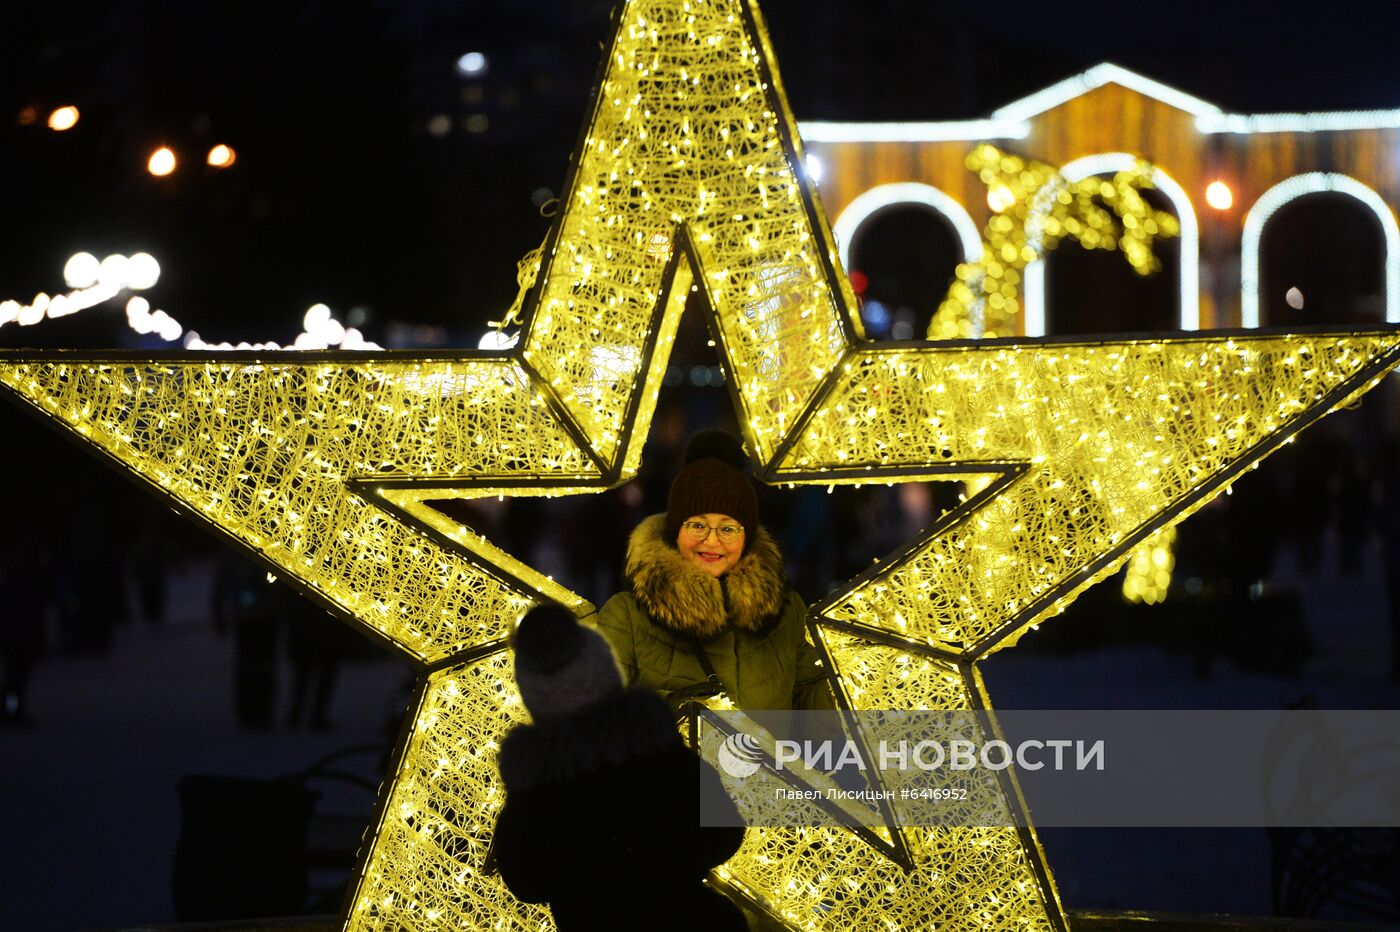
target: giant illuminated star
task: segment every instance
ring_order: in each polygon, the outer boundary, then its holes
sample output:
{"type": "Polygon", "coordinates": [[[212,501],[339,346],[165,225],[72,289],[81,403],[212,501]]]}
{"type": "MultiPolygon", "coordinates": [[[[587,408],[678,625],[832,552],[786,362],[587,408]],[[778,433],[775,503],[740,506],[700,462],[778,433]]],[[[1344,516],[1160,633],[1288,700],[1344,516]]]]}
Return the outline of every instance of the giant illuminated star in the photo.
{"type": "MultiPolygon", "coordinates": [[[[432,498],[572,494],[611,487],[634,475],[686,293],[704,291],[748,443],[767,482],[896,482],[979,474],[996,480],[907,549],[816,608],[813,630],[830,661],[839,699],[849,709],[986,707],[975,664],[1111,571],[1141,539],[1183,517],[1304,426],[1367,387],[1398,360],[1397,332],[1204,336],[1112,342],[865,343],[826,220],[802,171],[801,149],[754,0],[628,0],[621,7],[595,105],[545,255],[520,348],[500,353],[9,353],[0,359],[0,384],[334,610],[420,664],[419,688],[347,903],[346,928],[546,929],[547,911],[515,901],[487,864],[491,831],[501,798],[494,757],[502,733],[524,718],[502,644],[507,631],[533,601],[556,597],[586,614],[584,601],[423,503],[432,498]]],[[[776,920],[798,929],[1065,929],[1067,922],[1031,829],[888,829],[888,851],[842,830],[754,830],[718,878],[776,920]]],[[[626,876],[599,898],[628,896],[626,876]]]]}

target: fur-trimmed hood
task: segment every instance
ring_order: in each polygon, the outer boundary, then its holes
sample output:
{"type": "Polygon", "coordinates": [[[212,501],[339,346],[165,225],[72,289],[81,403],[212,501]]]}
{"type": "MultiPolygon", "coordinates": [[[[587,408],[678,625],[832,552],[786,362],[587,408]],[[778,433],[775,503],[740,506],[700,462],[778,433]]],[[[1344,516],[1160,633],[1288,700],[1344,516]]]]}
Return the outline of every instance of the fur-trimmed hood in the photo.
{"type": "Polygon", "coordinates": [[[743,555],[731,571],[717,579],[683,558],[673,542],[664,539],[665,514],[657,514],[642,521],[630,537],[624,573],[639,604],[654,623],[675,634],[699,641],[709,640],[733,629],[764,635],[779,622],[787,591],[781,554],[775,541],[761,525],[747,539],[743,555]]]}

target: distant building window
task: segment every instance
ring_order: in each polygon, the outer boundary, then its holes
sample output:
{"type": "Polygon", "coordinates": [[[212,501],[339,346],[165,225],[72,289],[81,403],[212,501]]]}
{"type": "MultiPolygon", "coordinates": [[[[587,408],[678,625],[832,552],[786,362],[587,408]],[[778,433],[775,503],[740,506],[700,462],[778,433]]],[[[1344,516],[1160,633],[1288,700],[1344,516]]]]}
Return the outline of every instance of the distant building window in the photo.
{"type": "Polygon", "coordinates": [[[1321,192],[1302,195],[1280,208],[1264,223],[1259,250],[1260,272],[1260,325],[1268,327],[1319,324],[1379,324],[1386,319],[1384,284],[1385,247],[1384,232],[1375,214],[1356,198],[1337,192],[1321,192]]]}
{"type": "Polygon", "coordinates": [[[1352,177],[1335,173],[1314,172],[1287,178],[1264,193],[1245,216],[1241,248],[1241,320],[1244,327],[1340,323],[1400,322],[1400,227],[1389,205],[1371,188],[1352,177]]]}
{"type": "Polygon", "coordinates": [[[959,262],[963,261],[962,250],[952,224],[934,209],[920,204],[900,204],[886,207],[868,216],[853,233],[849,250],[849,272],[863,302],[862,315],[868,337],[875,339],[923,339],[931,318],[947,292],[959,262]]]}

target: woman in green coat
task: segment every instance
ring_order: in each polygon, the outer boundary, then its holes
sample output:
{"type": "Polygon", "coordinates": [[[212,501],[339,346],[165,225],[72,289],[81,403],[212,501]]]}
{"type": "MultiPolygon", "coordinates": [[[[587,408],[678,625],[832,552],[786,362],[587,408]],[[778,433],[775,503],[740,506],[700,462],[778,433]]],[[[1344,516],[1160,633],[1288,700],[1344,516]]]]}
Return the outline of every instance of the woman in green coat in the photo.
{"type": "Polygon", "coordinates": [[[736,438],[719,430],[699,433],[686,449],[686,464],[672,483],[667,512],[644,519],[630,538],[624,573],[629,589],[610,598],[598,615],[598,628],[610,642],[630,683],[654,689],[675,703],[721,690],[741,709],[833,709],[832,696],[817,653],[806,635],[806,605],[787,585],[781,554],[773,538],[758,524],[756,492],[742,470],[747,462],[736,438]]]}

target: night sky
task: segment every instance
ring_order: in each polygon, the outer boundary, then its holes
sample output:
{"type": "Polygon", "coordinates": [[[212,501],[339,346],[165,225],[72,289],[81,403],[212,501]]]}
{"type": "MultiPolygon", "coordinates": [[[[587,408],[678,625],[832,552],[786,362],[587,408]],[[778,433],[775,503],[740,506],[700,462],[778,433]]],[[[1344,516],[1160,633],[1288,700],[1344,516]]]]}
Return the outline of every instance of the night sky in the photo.
{"type": "MultiPolygon", "coordinates": [[[[446,328],[435,336],[397,329],[398,341],[469,345],[515,296],[515,261],[541,240],[548,225],[537,204],[559,190],[588,105],[612,5],[604,0],[481,2],[250,2],[214,5],[158,0],[101,4],[58,2],[10,10],[0,43],[0,150],[8,182],[0,270],[0,299],[60,290],[62,265],[69,254],[150,251],[164,267],[151,301],[209,339],[290,340],[309,304],[325,301],[342,320],[357,307],[371,336],[385,342],[393,321],[446,328]],[[167,179],[148,176],[144,160],[161,143],[175,148],[182,166],[167,179]],[[81,122],[64,134],[43,127],[49,109],[69,102],[81,108],[81,122]],[[235,146],[239,161],[224,172],[203,165],[205,152],[218,141],[235,146]],[[456,58],[473,49],[487,54],[488,71],[476,80],[457,73],[456,58]],[[436,137],[427,128],[435,115],[446,116],[451,131],[436,137]],[[36,107],[39,122],[21,126],[17,114],[36,107]]],[[[1110,15],[1106,5],[977,6],[892,0],[858,3],[773,0],[763,5],[792,105],[799,119],[969,119],[1107,59],[1237,112],[1400,107],[1400,71],[1391,39],[1400,20],[1396,5],[1331,3],[1296,15],[1263,3],[1126,4],[1110,15]]],[[[3,345],[114,345],[124,336],[117,312],[110,311],[0,334],[3,345]]]]}

